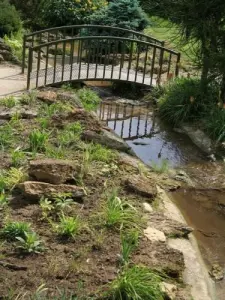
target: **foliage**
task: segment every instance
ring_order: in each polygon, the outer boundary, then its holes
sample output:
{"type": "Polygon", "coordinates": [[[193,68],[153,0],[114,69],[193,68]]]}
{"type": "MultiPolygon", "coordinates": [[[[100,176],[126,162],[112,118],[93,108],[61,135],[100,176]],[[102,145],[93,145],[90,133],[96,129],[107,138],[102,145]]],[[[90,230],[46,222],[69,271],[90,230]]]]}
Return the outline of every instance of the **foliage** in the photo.
{"type": "Polygon", "coordinates": [[[220,102],[219,105],[216,105],[212,106],[210,110],[204,115],[203,120],[203,124],[206,131],[209,135],[212,138],[218,142],[224,142],[225,140],[225,109],[220,107],[220,102]]]}
{"type": "Polygon", "coordinates": [[[6,239],[12,241],[16,241],[16,237],[20,237],[24,239],[26,238],[26,233],[30,233],[32,231],[30,225],[30,224],[23,222],[7,222],[1,231],[1,236],[6,239]]]}
{"type": "Polygon", "coordinates": [[[49,133],[45,132],[46,131],[41,131],[38,129],[34,129],[30,134],[29,136],[30,150],[36,153],[37,152],[42,152],[46,149],[46,145],[49,137],[49,133]]]}
{"type": "Polygon", "coordinates": [[[60,0],[48,0],[43,3],[42,8],[42,17],[46,26],[50,27],[81,24],[87,21],[87,17],[100,8],[106,6],[107,2],[104,0],[81,0],[83,1],[78,0],[74,1],[75,0],[66,0],[68,1],[60,0]]]}
{"type": "Polygon", "coordinates": [[[82,224],[78,216],[74,217],[66,216],[62,214],[62,215],[60,218],[60,223],[58,224],[56,228],[59,235],[69,238],[70,237],[75,237],[80,231],[82,227],[82,224]]]}
{"type": "Polygon", "coordinates": [[[10,147],[12,145],[14,138],[14,134],[12,128],[9,124],[7,124],[3,126],[0,126],[0,144],[1,150],[3,150],[10,147]]]}
{"type": "Polygon", "coordinates": [[[17,236],[16,238],[18,241],[18,249],[21,249],[23,252],[28,253],[39,253],[43,251],[44,249],[42,242],[39,238],[37,234],[34,232],[24,232],[25,236],[23,237],[17,236]]]}
{"type": "Polygon", "coordinates": [[[8,108],[12,108],[12,107],[16,106],[17,102],[15,98],[16,97],[11,96],[7,96],[9,97],[6,97],[0,100],[0,104],[8,108]]]}
{"type": "Polygon", "coordinates": [[[208,92],[207,98],[202,94],[201,87],[201,81],[198,79],[192,79],[180,78],[169,84],[165,87],[164,95],[160,99],[160,103],[159,111],[161,116],[164,120],[176,125],[183,122],[191,121],[195,120],[201,116],[203,112],[207,111],[207,104],[212,103],[218,102],[218,91],[215,86],[211,86],[208,92]]]}
{"type": "Polygon", "coordinates": [[[80,122],[75,122],[66,125],[63,131],[60,131],[57,137],[57,143],[61,146],[70,146],[70,145],[78,142],[80,138],[81,134],[83,130],[82,126],[81,126],[80,122]]]}
{"type": "Polygon", "coordinates": [[[116,152],[103,146],[99,144],[92,143],[88,145],[87,150],[89,154],[89,161],[101,161],[107,163],[109,163],[116,160],[117,156],[116,152]]]}
{"type": "Polygon", "coordinates": [[[43,104],[40,109],[40,116],[42,117],[46,116],[47,117],[51,117],[58,114],[63,113],[70,112],[74,109],[73,108],[70,104],[58,103],[54,103],[50,105],[46,104],[43,104]]]}
{"type": "Polygon", "coordinates": [[[11,152],[12,166],[15,167],[20,167],[24,163],[26,156],[24,152],[20,150],[20,147],[17,147],[16,149],[11,152]]]}
{"type": "Polygon", "coordinates": [[[1,191],[0,194],[0,209],[1,209],[7,206],[9,202],[9,200],[7,196],[4,191],[1,191]]]}
{"type": "Polygon", "coordinates": [[[169,161],[166,159],[162,159],[159,164],[158,164],[154,162],[151,163],[151,168],[155,171],[153,172],[162,173],[166,173],[168,171],[169,167],[169,161]]]}
{"type": "Polygon", "coordinates": [[[140,6],[138,0],[119,0],[110,2],[108,6],[101,9],[97,11],[92,15],[90,16],[89,20],[91,24],[104,25],[119,27],[126,29],[141,31],[146,27],[148,23],[147,18],[144,12],[140,6]]]}
{"type": "Polygon", "coordinates": [[[6,172],[7,171],[2,171],[0,174],[0,191],[5,190],[12,190],[20,183],[24,182],[27,176],[22,168],[16,168],[12,167],[6,172]]]}
{"type": "Polygon", "coordinates": [[[138,245],[139,235],[139,231],[137,230],[132,230],[127,232],[126,232],[121,235],[121,263],[123,264],[127,264],[129,260],[131,253],[136,249],[138,245]]]}
{"type": "Polygon", "coordinates": [[[92,90],[88,88],[84,88],[79,90],[78,90],[77,94],[81,100],[84,107],[87,111],[95,110],[99,104],[101,100],[100,99],[98,95],[92,90]]]}
{"type": "Polygon", "coordinates": [[[16,56],[19,61],[22,61],[22,56],[23,38],[23,32],[24,31],[20,30],[19,31],[15,33],[11,33],[10,35],[5,35],[4,37],[4,41],[7,45],[11,47],[12,51],[12,53],[16,56]]]}
{"type": "Polygon", "coordinates": [[[9,1],[7,0],[2,0],[0,3],[0,37],[3,37],[4,35],[8,35],[15,32],[19,31],[19,30],[21,27],[21,22],[19,14],[16,10],[14,6],[10,5],[9,1]]]}
{"type": "Polygon", "coordinates": [[[145,300],[149,299],[156,300],[164,300],[164,293],[161,291],[160,284],[162,280],[160,276],[150,269],[145,267],[134,265],[135,266],[125,268],[112,283],[110,287],[109,294],[109,298],[113,300],[141,300],[139,299],[145,300]]]}

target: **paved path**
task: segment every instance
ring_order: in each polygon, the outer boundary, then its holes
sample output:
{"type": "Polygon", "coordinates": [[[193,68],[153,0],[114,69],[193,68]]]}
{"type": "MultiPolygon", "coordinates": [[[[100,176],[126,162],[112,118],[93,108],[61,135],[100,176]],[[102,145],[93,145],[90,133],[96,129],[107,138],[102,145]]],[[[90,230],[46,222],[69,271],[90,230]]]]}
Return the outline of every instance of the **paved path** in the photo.
{"type": "Polygon", "coordinates": [[[0,64],[0,97],[3,97],[11,94],[20,92],[26,89],[26,75],[21,74],[21,67],[13,65],[7,64],[0,64]]]}

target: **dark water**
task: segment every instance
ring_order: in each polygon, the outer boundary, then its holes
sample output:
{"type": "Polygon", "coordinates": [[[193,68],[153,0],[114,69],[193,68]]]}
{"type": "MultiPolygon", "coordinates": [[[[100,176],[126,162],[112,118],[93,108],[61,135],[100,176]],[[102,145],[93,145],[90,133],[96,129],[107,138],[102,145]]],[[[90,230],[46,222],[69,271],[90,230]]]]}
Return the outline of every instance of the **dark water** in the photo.
{"type": "Polygon", "coordinates": [[[200,161],[204,160],[204,155],[190,140],[186,135],[182,135],[175,132],[156,117],[153,109],[146,106],[138,106],[131,103],[117,103],[114,101],[107,100],[102,102],[98,112],[100,118],[106,122],[106,124],[128,143],[137,155],[144,163],[149,164],[153,162],[160,164],[164,160],[168,160],[170,166],[173,167],[181,166],[188,163],[190,161],[200,161]]]}

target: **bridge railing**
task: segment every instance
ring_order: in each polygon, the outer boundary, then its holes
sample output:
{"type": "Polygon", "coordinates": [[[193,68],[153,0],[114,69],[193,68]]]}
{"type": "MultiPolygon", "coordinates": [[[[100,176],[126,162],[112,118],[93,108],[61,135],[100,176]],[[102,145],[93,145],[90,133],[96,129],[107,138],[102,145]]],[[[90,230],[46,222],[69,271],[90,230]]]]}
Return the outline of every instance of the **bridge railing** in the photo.
{"type": "Polygon", "coordinates": [[[163,81],[173,77],[178,76],[179,70],[180,54],[172,50],[167,49],[157,44],[135,39],[107,36],[82,36],[73,38],[57,40],[34,46],[29,48],[29,53],[27,83],[28,90],[32,81],[33,86],[37,87],[70,81],[97,80],[125,81],[134,82],[151,86],[159,85],[163,81]]]}
{"type": "Polygon", "coordinates": [[[134,31],[117,27],[106,26],[96,25],[75,25],[71,26],[67,26],[50,28],[35,32],[24,35],[23,42],[22,65],[22,71],[24,74],[26,54],[26,49],[50,42],[54,41],[63,40],[69,38],[85,36],[116,36],[128,38],[135,39],[142,41],[144,41],[162,46],[164,46],[164,42],[139,32],[134,31]]]}

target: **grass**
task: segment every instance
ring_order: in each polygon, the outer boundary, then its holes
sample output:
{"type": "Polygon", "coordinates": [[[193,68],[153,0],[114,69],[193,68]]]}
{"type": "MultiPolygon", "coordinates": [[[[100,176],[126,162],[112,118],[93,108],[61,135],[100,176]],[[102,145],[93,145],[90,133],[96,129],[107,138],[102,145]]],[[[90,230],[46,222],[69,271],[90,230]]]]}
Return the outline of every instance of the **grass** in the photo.
{"type": "Polygon", "coordinates": [[[7,222],[4,226],[0,233],[1,233],[1,237],[2,237],[10,241],[16,241],[16,238],[19,237],[25,239],[26,237],[26,233],[28,233],[32,232],[31,228],[29,223],[21,222],[7,222]]]}
{"type": "Polygon", "coordinates": [[[90,111],[95,110],[99,104],[101,100],[97,94],[97,93],[92,90],[87,88],[79,89],[77,93],[85,109],[85,110],[90,111]]]}
{"type": "Polygon", "coordinates": [[[46,117],[50,118],[56,115],[64,113],[72,112],[74,108],[71,104],[67,103],[69,104],[62,103],[58,102],[60,103],[54,103],[50,105],[44,103],[40,108],[39,113],[40,116],[42,117],[46,117]]]}
{"type": "Polygon", "coordinates": [[[60,220],[59,224],[56,227],[57,233],[61,236],[67,238],[74,238],[81,230],[83,226],[78,216],[74,217],[66,216],[62,214],[61,218],[60,216],[60,220]]]}
{"type": "Polygon", "coordinates": [[[137,228],[141,222],[139,218],[137,210],[127,201],[123,199],[120,199],[117,195],[117,191],[113,190],[108,196],[106,201],[103,205],[102,211],[100,214],[100,218],[101,218],[104,225],[108,228],[116,229],[129,228],[137,228]]]}
{"type": "Polygon", "coordinates": [[[67,124],[63,130],[59,132],[57,138],[57,142],[60,147],[69,147],[69,146],[77,144],[80,140],[81,132],[82,134],[83,129],[80,123],[79,122],[75,122],[73,123],[67,124]]]}
{"type": "Polygon", "coordinates": [[[203,124],[204,128],[211,138],[217,141],[218,142],[224,142],[225,140],[225,109],[215,105],[213,106],[212,106],[208,113],[203,117],[203,124]]]}
{"type": "Polygon", "coordinates": [[[164,300],[164,293],[161,291],[160,284],[162,280],[160,276],[150,269],[146,267],[134,265],[135,266],[124,268],[115,280],[111,283],[109,291],[109,299],[114,300],[149,300],[147,299],[156,300],[164,300]]]}
{"type": "Polygon", "coordinates": [[[139,240],[139,231],[137,230],[132,230],[121,234],[121,261],[122,265],[124,265],[128,263],[131,255],[133,251],[137,248],[139,240]]]}
{"type": "Polygon", "coordinates": [[[45,131],[40,131],[39,129],[35,129],[30,133],[29,138],[29,147],[31,151],[35,153],[40,152],[44,152],[46,148],[47,143],[49,138],[49,133],[48,133],[45,131]]]}
{"type": "Polygon", "coordinates": [[[169,168],[169,161],[166,159],[162,159],[160,162],[160,163],[151,162],[151,167],[154,172],[159,173],[164,173],[168,172],[169,168]]]}
{"type": "Polygon", "coordinates": [[[30,106],[34,104],[37,98],[37,91],[35,90],[31,90],[33,91],[29,91],[28,93],[25,93],[21,96],[20,101],[21,104],[29,105],[30,106]]]}
{"type": "Polygon", "coordinates": [[[6,148],[7,150],[11,145],[12,147],[13,141],[14,143],[15,138],[12,126],[9,125],[11,124],[5,124],[7,125],[0,126],[0,147],[3,152],[6,148]]]}
{"type": "Polygon", "coordinates": [[[92,143],[88,145],[87,150],[89,153],[89,157],[90,161],[99,161],[103,162],[108,163],[115,161],[117,157],[117,155],[116,151],[114,151],[103,146],[99,144],[92,143]]]}
{"type": "Polygon", "coordinates": [[[17,101],[16,101],[15,97],[11,96],[7,96],[9,97],[6,97],[0,100],[0,105],[2,105],[8,108],[12,108],[19,102],[17,101]]]}
{"type": "Polygon", "coordinates": [[[19,167],[23,165],[26,159],[26,156],[24,152],[20,150],[20,149],[18,146],[15,150],[11,151],[11,155],[12,165],[14,167],[19,167]]]}
{"type": "Polygon", "coordinates": [[[25,230],[24,235],[24,237],[17,236],[16,238],[18,242],[17,248],[28,254],[32,253],[36,253],[37,254],[44,251],[43,243],[35,232],[26,232],[25,230]]]}
{"type": "Polygon", "coordinates": [[[7,196],[3,190],[0,194],[0,209],[4,208],[5,207],[9,204],[9,200],[7,196]]]}
{"type": "Polygon", "coordinates": [[[17,168],[11,167],[7,172],[5,171],[1,172],[0,175],[0,191],[7,190],[13,190],[18,184],[23,182],[26,180],[27,176],[27,175],[22,168],[17,168]]]}

